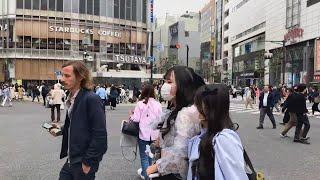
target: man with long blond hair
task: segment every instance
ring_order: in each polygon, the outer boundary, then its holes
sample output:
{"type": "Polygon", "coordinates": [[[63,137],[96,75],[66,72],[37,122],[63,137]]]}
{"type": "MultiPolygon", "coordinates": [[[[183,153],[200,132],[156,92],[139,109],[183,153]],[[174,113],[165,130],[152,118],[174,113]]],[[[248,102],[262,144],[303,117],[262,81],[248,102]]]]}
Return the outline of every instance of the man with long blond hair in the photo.
{"type": "MultiPolygon", "coordinates": [[[[107,149],[107,142],[106,119],[105,112],[99,96],[93,93],[92,88],[92,83],[89,71],[83,63],[79,61],[70,61],[62,66],[62,77],[61,81],[65,88],[70,92],[67,98],[66,103],[67,109],[65,123],[63,127],[61,127],[57,124],[52,124],[56,128],[60,128],[63,136],[60,158],[67,157],[67,160],[60,172],[59,180],[90,180],[95,179],[95,174],[98,170],[99,164],[103,156],[107,149]]],[[[55,129],[51,129],[50,132],[53,136],[57,136],[55,129]]]]}

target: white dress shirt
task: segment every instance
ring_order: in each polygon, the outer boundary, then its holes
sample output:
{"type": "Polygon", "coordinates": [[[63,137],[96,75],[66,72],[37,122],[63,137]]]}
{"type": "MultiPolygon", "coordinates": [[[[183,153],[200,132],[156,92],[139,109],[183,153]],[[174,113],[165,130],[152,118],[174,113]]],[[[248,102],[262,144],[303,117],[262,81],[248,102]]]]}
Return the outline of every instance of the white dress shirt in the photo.
{"type": "Polygon", "coordinates": [[[263,107],[267,107],[267,101],[269,93],[269,92],[265,93],[264,94],[263,103],[263,107]]]}

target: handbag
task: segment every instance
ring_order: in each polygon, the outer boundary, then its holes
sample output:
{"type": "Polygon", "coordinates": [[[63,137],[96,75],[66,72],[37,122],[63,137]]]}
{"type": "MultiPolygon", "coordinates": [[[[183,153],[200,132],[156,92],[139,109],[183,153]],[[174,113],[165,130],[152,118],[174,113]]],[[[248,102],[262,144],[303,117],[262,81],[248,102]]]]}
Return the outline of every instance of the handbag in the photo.
{"type": "Polygon", "coordinates": [[[135,122],[131,120],[127,121],[124,121],[121,129],[122,133],[128,135],[138,137],[139,135],[139,123],[137,122],[135,122]]]}

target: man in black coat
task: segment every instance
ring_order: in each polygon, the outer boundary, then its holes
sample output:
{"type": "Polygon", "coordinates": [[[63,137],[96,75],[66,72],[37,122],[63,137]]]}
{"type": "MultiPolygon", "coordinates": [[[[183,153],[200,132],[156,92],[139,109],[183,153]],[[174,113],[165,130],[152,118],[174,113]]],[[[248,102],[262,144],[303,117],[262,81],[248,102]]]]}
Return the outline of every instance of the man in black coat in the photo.
{"type": "MultiPolygon", "coordinates": [[[[67,160],[60,172],[59,180],[91,180],[95,179],[95,174],[97,171],[101,160],[107,149],[107,142],[106,119],[105,113],[99,96],[95,94],[90,90],[92,87],[88,70],[82,62],[77,61],[73,61],[64,65],[62,69],[63,76],[62,81],[64,87],[70,91],[66,103],[67,108],[65,124],[61,128],[63,137],[60,158],[67,157],[67,160]]],[[[57,136],[53,128],[50,133],[57,136]]],[[[53,124],[54,126],[59,128],[57,124],[53,124]]]]}
{"type": "Polygon", "coordinates": [[[310,144],[307,137],[308,131],[309,133],[310,125],[309,120],[307,115],[308,111],[306,107],[306,99],[304,94],[305,94],[306,89],[306,85],[302,84],[297,86],[297,92],[293,93],[292,97],[289,101],[289,106],[290,112],[294,112],[296,113],[297,121],[296,129],[295,133],[294,142],[297,142],[305,144],[310,144]],[[305,126],[300,138],[300,133],[303,125],[305,126]]]}
{"type": "Polygon", "coordinates": [[[259,108],[260,112],[259,127],[258,125],[257,129],[263,129],[263,126],[265,115],[267,115],[271,121],[273,125],[273,129],[276,129],[276,125],[275,120],[273,115],[272,110],[274,106],[274,99],[273,95],[270,91],[271,87],[270,89],[267,85],[266,87],[265,85],[264,90],[261,94],[259,98],[259,108]]]}

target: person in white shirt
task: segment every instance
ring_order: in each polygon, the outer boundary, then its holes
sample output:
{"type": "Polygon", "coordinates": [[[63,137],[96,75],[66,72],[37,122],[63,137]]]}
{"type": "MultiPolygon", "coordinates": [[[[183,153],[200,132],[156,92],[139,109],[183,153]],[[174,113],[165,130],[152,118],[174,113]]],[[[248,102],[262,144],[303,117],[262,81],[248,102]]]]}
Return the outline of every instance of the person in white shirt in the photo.
{"type": "Polygon", "coordinates": [[[276,129],[276,125],[274,116],[272,112],[272,110],[274,106],[274,97],[272,93],[270,91],[271,88],[265,85],[264,90],[261,94],[259,98],[260,101],[259,106],[260,112],[259,127],[258,125],[257,129],[263,129],[263,125],[265,116],[266,114],[268,116],[273,125],[273,129],[276,129]]]}

